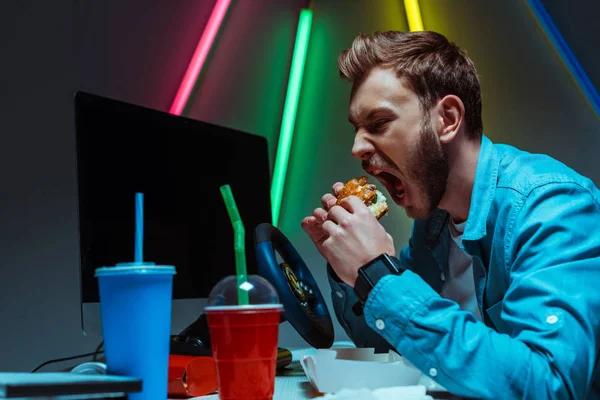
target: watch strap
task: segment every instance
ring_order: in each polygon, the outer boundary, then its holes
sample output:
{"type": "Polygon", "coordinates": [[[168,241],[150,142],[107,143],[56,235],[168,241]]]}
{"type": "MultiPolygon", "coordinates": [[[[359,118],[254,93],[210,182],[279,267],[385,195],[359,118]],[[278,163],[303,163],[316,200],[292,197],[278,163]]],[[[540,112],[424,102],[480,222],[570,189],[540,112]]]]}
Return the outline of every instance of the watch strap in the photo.
{"type": "Polygon", "coordinates": [[[399,275],[403,270],[398,259],[387,254],[383,253],[359,269],[357,278],[355,282],[354,290],[360,302],[364,304],[366,301],[370,292],[380,279],[390,274],[399,275]]]}

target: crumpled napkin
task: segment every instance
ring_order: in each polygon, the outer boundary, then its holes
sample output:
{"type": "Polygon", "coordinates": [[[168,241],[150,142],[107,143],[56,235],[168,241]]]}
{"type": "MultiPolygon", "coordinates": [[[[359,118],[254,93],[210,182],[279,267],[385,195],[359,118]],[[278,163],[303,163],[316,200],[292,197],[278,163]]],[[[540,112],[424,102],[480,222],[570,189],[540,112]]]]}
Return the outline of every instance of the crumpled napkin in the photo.
{"type": "Polygon", "coordinates": [[[398,400],[434,400],[431,396],[427,395],[425,386],[419,385],[414,386],[400,386],[396,387],[380,388],[373,391],[366,389],[355,390],[345,389],[333,394],[326,394],[322,396],[316,399],[331,400],[387,400],[391,399],[398,400]]]}

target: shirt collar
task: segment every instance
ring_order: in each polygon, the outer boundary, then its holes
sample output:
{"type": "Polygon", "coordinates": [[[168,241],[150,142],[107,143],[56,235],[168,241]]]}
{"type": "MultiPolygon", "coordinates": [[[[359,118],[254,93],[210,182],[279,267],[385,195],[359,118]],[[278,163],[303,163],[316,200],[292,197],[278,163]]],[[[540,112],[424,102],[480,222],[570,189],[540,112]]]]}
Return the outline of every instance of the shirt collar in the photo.
{"type": "Polygon", "coordinates": [[[499,164],[496,149],[491,140],[482,134],[482,139],[479,157],[477,164],[476,171],[472,193],[469,213],[463,236],[463,240],[478,240],[484,237],[487,232],[487,219],[494,199],[497,183],[499,164]]]}

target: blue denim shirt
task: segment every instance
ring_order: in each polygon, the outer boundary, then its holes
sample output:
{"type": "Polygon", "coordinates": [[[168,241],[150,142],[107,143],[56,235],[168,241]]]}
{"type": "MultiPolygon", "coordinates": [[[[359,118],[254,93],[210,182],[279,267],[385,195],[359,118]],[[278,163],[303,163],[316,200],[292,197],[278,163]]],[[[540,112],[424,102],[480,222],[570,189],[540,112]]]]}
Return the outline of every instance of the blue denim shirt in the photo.
{"type": "Polygon", "coordinates": [[[400,261],[407,270],[399,276],[386,276],[377,283],[365,304],[363,316],[358,316],[351,310],[357,299],[351,287],[340,282],[329,267],[329,276],[335,313],[349,336],[360,347],[375,347],[377,351],[397,350],[423,372],[456,395],[479,398],[510,399],[582,399],[600,398],[599,350],[600,327],[600,193],[592,182],[561,163],[547,156],[528,153],[507,145],[494,144],[483,135],[471,202],[461,248],[472,256],[475,291],[483,321],[460,309],[458,304],[439,295],[444,283],[443,274],[448,276],[449,214],[439,209],[426,220],[415,220],[409,244],[400,252],[400,261]]]}

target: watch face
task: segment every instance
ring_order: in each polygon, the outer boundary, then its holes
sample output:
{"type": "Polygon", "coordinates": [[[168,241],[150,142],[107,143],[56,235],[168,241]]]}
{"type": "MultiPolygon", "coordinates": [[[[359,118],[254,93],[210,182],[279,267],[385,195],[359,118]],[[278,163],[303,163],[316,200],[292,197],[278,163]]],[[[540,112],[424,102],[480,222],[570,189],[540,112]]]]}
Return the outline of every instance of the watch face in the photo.
{"type": "Polygon", "coordinates": [[[298,299],[303,302],[307,301],[307,297],[304,290],[300,284],[300,282],[288,264],[283,261],[280,265],[283,272],[289,287],[298,299]]]}

